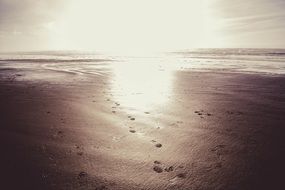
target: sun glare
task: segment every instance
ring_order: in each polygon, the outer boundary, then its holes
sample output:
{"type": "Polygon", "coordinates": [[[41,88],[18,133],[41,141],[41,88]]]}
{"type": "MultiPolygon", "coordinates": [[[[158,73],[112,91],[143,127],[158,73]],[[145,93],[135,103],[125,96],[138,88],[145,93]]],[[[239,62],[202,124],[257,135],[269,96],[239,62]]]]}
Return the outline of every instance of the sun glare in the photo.
{"type": "Polygon", "coordinates": [[[130,60],[123,62],[118,62],[113,65],[114,78],[112,84],[112,92],[115,100],[121,103],[129,110],[138,111],[150,111],[150,108],[154,108],[159,105],[165,105],[167,102],[171,93],[172,77],[173,77],[171,68],[165,68],[164,65],[160,64],[159,60],[150,59],[142,58],[137,58],[134,60],[128,59],[130,60]]]}
{"type": "Polygon", "coordinates": [[[133,0],[111,1],[86,0],[78,1],[73,0],[62,16],[57,22],[55,28],[56,28],[54,46],[63,47],[70,49],[96,50],[111,51],[123,51],[127,52],[136,51],[161,51],[175,49],[181,49],[199,47],[207,45],[206,40],[210,40],[212,44],[216,36],[212,34],[210,30],[211,22],[208,12],[208,1],[185,0],[175,1],[161,0],[153,1],[147,0],[143,1],[133,0]]]}

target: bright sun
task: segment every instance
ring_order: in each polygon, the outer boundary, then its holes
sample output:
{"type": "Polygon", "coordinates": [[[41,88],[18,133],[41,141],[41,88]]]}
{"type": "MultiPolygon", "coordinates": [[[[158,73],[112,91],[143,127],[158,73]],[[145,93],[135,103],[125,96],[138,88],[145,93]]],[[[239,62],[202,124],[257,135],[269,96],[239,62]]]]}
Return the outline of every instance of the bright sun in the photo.
{"type": "Polygon", "coordinates": [[[207,1],[187,0],[172,1],[168,0],[146,0],[142,1],[136,0],[126,0],[116,1],[106,0],[102,1],[96,0],[80,0],[82,1],[73,0],[65,13],[63,14],[61,19],[54,23],[54,46],[58,48],[67,48],[89,50],[122,51],[146,50],[153,51],[161,51],[175,49],[181,49],[208,46],[207,42],[211,42],[211,46],[218,46],[217,36],[212,29],[213,23],[212,18],[208,11],[209,7],[207,1]]]}

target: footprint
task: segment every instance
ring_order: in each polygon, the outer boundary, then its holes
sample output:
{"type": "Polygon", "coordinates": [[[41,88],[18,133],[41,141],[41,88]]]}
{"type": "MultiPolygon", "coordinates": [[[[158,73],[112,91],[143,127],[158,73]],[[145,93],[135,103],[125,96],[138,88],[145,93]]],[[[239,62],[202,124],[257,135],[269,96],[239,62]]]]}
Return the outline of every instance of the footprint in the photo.
{"type": "Polygon", "coordinates": [[[212,114],[210,113],[205,113],[204,110],[199,110],[201,111],[194,111],[194,113],[195,113],[199,116],[201,117],[199,118],[205,118],[202,116],[212,116],[212,114]]]}
{"type": "Polygon", "coordinates": [[[58,131],[59,136],[60,135],[63,134],[63,131],[58,131]]]}
{"type": "Polygon", "coordinates": [[[173,185],[179,184],[181,181],[182,180],[186,178],[187,174],[188,173],[180,173],[178,174],[173,178],[169,180],[170,184],[173,185]]]}
{"type": "Polygon", "coordinates": [[[112,111],[112,113],[116,113],[116,111],[112,111]]]}
{"type": "Polygon", "coordinates": [[[168,167],[164,169],[166,172],[170,172],[174,170],[173,166],[169,166],[171,167],[168,167]]]}
{"type": "Polygon", "coordinates": [[[154,165],[153,170],[158,173],[162,173],[163,171],[163,169],[159,166],[155,166],[154,165]]]}
{"type": "Polygon", "coordinates": [[[135,120],[135,118],[131,117],[130,120],[135,120]]]}
{"type": "Polygon", "coordinates": [[[85,172],[80,172],[78,175],[79,180],[80,179],[86,177],[87,177],[87,173],[85,172]]]}
{"type": "MultiPolygon", "coordinates": [[[[154,163],[155,165],[156,163],[156,167],[157,166],[161,169],[165,168],[164,169],[164,171],[169,172],[174,171],[174,167],[173,166],[167,167],[164,166],[162,167],[159,165],[163,164],[159,161],[155,160],[154,163]]],[[[160,172],[159,172],[160,174],[163,170],[160,172]]],[[[156,169],[158,169],[157,167],[156,169]]]]}
{"type": "Polygon", "coordinates": [[[155,159],[154,164],[161,164],[161,162],[156,160],[155,159]]]}
{"type": "Polygon", "coordinates": [[[61,120],[61,123],[65,123],[64,118],[59,119],[61,120]]]}
{"type": "Polygon", "coordinates": [[[187,173],[180,173],[176,175],[178,176],[176,177],[183,179],[185,179],[187,175],[187,173]]]}
{"type": "Polygon", "coordinates": [[[133,133],[137,132],[134,130],[129,130],[129,132],[133,133]]]}
{"type": "Polygon", "coordinates": [[[146,114],[150,114],[150,112],[143,112],[146,114]]]}
{"type": "Polygon", "coordinates": [[[77,152],[77,155],[82,156],[83,154],[83,152],[77,152]]]}
{"type": "Polygon", "coordinates": [[[154,145],[158,148],[161,148],[162,146],[162,144],[160,143],[158,143],[154,145]]]}

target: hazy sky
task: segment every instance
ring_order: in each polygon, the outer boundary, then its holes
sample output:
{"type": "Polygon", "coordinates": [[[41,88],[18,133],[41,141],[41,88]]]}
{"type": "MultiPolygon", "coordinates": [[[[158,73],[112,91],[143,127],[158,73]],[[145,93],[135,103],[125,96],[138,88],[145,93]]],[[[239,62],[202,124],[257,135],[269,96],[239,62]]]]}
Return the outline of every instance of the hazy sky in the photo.
{"type": "Polygon", "coordinates": [[[0,0],[0,51],[64,50],[109,50],[113,51],[150,50],[160,50],[183,49],[199,47],[236,47],[285,48],[285,0],[160,0],[0,0]]]}

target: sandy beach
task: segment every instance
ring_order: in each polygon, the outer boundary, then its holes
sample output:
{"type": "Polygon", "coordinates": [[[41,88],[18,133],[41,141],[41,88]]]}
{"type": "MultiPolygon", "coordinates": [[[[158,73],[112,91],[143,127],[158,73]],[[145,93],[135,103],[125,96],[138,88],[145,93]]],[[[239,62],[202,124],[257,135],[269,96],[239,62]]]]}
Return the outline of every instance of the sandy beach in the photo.
{"type": "Polygon", "coordinates": [[[82,65],[88,65],[88,69],[77,70],[71,66],[77,62],[65,62],[61,64],[35,63],[31,66],[22,62],[23,68],[8,63],[0,68],[0,141],[1,189],[112,189],[116,190],[141,189],[206,189],[241,189],[245,190],[264,189],[285,189],[284,181],[285,161],[285,77],[281,74],[270,74],[247,72],[233,72],[226,70],[189,70],[177,69],[169,71],[161,67],[143,69],[138,65],[114,66],[112,62],[101,60],[88,60],[82,65]],[[91,65],[96,62],[96,68],[91,65]],[[125,67],[125,71],[119,70],[125,67]]]}

